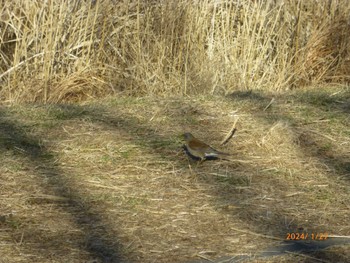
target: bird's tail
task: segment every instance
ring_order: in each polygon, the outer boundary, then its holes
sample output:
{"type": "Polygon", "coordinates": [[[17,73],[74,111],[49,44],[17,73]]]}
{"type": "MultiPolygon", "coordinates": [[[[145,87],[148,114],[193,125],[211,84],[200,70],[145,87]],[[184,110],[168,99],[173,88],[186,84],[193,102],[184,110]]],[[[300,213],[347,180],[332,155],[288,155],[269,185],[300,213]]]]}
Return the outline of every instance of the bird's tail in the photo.
{"type": "Polygon", "coordinates": [[[216,154],[226,156],[231,156],[232,154],[219,151],[216,150],[216,154]]]}
{"type": "Polygon", "coordinates": [[[205,154],[206,159],[209,160],[223,159],[227,159],[226,155],[227,156],[231,156],[232,155],[224,152],[216,151],[218,150],[213,150],[212,152],[205,154]]]}

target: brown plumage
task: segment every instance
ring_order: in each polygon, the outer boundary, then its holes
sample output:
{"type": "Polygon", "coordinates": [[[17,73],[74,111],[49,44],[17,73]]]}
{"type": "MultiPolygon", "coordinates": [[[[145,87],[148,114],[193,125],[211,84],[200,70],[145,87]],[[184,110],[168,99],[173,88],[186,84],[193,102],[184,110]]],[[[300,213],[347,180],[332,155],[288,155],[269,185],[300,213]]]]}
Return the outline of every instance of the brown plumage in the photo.
{"type": "Polygon", "coordinates": [[[186,142],[184,145],[184,148],[186,152],[191,158],[203,161],[205,160],[222,159],[226,159],[225,156],[229,156],[230,154],[218,151],[213,148],[207,144],[197,139],[190,133],[184,133],[183,136],[186,142]]]}

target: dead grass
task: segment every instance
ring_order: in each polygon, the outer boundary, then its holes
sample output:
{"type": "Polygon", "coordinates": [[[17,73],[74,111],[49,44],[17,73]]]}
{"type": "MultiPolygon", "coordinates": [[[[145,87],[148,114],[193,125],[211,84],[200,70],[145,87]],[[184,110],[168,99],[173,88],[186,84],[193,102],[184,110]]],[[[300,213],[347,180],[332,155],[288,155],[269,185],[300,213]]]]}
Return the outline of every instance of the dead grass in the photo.
{"type": "Polygon", "coordinates": [[[111,0],[95,1],[21,1],[4,2],[0,11],[0,101],[19,102],[41,102],[84,101],[117,93],[140,95],[228,94],[236,90],[255,90],[278,91],[326,82],[344,83],[349,81],[349,31],[348,22],[349,6],[347,0],[331,1],[223,1],[115,1],[111,0]]]}
{"type": "MultiPolygon", "coordinates": [[[[1,158],[1,240],[0,253],[12,262],[80,262],[94,259],[98,262],[115,261],[121,257],[133,262],[184,262],[188,260],[247,254],[263,251],[285,239],[288,232],[327,233],[335,235],[349,236],[349,147],[350,142],[348,110],[349,90],[344,87],[335,91],[328,89],[293,92],[276,95],[260,92],[237,92],[225,98],[215,96],[190,98],[169,97],[165,99],[151,98],[111,98],[83,105],[22,106],[1,108],[0,143],[3,154],[1,158]],[[187,130],[218,148],[219,144],[231,127],[235,115],[240,117],[237,134],[222,150],[233,153],[235,158],[247,162],[206,162],[201,165],[191,164],[181,150],[180,135],[187,130]],[[264,111],[272,97],[276,98],[269,108],[264,111]]],[[[299,254],[301,262],[311,262],[307,255],[299,254]]],[[[334,257],[350,259],[344,250],[345,256],[334,251],[334,257]]],[[[284,256],[283,262],[293,262],[294,256],[284,256]]],[[[281,262],[279,258],[267,258],[265,262],[281,262]]],[[[321,260],[329,254],[313,257],[321,260]]]]}

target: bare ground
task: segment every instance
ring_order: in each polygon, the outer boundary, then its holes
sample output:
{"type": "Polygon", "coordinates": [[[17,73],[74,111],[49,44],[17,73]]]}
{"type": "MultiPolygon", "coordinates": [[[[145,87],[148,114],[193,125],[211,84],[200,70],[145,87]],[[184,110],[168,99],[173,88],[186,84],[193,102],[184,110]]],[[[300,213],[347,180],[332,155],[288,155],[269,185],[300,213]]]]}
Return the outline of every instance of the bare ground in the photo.
{"type": "Polygon", "coordinates": [[[211,260],[226,257],[233,259],[243,255],[252,255],[251,262],[295,262],[296,258],[298,262],[350,262],[349,245],[339,245],[309,254],[298,251],[272,257],[254,259],[254,255],[279,245],[291,233],[305,233],[310,241],[312,236],[350,236],[350,89],[341,88],[321,88],[307,91],[289,92],[277,95],[259,92],[239,91],[225,97],[193,97],[141,98],[119,97],[82,104],[31,105],[1,106],[0,111],[0,176],[0,246],[1,262],[178,262],[211,260]],[[209,161],[199,165],[189,161],[182,151],[180,134],[189,131],[216,148],[234,154],[234,161],[209,161]],[[237,116],[239,117],[236,134],[226,146],[219,146],[237,116]]]}

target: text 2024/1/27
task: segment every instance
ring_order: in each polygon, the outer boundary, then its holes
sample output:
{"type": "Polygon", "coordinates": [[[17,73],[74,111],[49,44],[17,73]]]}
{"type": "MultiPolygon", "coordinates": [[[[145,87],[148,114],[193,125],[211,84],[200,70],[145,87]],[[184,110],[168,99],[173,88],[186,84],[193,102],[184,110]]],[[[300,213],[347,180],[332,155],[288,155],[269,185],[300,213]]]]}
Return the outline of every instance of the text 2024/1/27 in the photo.
{"type": "Polygon", "coordinates": [[[297,233],[287,233],[286,240],[321,240],[326,240],[328,237],[328,233],[299,233],[295,232],[297,233]]]}

